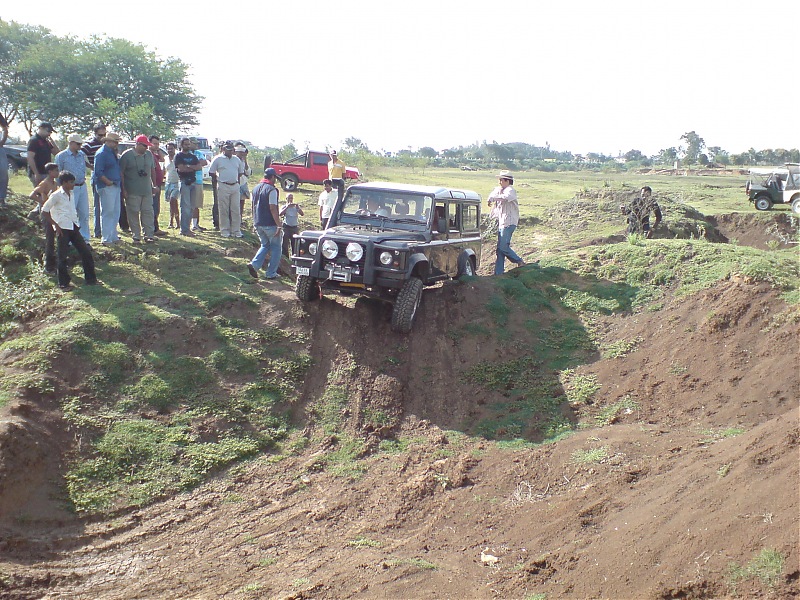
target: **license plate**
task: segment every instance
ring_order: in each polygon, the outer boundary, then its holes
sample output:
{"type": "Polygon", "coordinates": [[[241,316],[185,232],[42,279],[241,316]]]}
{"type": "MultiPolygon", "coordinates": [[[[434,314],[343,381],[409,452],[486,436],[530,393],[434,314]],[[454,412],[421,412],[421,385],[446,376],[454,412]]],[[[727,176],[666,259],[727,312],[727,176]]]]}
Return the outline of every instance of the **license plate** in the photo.
{"type": "Polygon", "coordinates": [[[296,269],[296,274],[299,276],[309,276],[310,274],[310,267],[303,267],[297,266],[296,269]]]}

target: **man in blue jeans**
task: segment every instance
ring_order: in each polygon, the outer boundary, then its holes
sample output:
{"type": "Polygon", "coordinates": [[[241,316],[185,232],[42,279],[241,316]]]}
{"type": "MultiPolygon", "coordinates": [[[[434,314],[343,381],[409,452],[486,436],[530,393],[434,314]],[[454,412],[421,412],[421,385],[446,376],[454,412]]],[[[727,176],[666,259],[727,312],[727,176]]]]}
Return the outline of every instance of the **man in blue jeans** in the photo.
{"type": "Polygon", "coordinates": [[[258,271],[262,266],[269,253],[270,257],[266,272],[266,279],[278,279],[278,270],[281,258],[282,233],[278,208],[279,192],[275,186],[276,172],[274,168],[266,168],[264,177],[252,191],[252,210],[255,228],[260,240],[261,246],[254,257],[248,265],[248,270],[253,278],[258,278],[258,271]]]}
{"type": "Polygon", "coordinates": [[[490,194],[488,198],[488,204],[492,209],[491,214],[498,219],[497,257],[495,267],[495,275],[503,274],[505,269],[505,262],[506,258],[520,266],[525,264],[524,260],[510,247],[511,239],[519,221],[519,207],[516,192],[513,187],[513,174],[508,171],[501,171],[498,176],[499,184],[490,194]]]}
{"type": "Polygon", "coordinates": [[[182,236],[193,237],[196,235],[190,230],[193,210],[192,199],[196,182],[196,173],[203,170],[200,159],[193,152],[191,139],[185,136],[180,143],[180,152],[175,155],[174,160],[175,169],[179,176],[180,180],[180,232],[182,236]]]}

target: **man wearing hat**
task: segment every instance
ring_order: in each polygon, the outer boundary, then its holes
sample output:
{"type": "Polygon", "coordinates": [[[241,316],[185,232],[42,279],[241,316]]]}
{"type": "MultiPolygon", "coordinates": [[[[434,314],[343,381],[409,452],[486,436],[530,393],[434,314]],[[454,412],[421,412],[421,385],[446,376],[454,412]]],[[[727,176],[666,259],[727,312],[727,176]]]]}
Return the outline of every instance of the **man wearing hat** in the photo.
{"type": "Polygon", "coordinates": [[[144,240],[149,243],[154,242],[154,222],[153,197],[157,189],[153,154],[148,150],[151,144],[147,136],[143,134],[135,138],[135,146],[122,154],[119,161],[121,174],[121,191],[125,204],[134,244],[141,243],[141,234],[144,229],[144,240]]]}
{"type": "Polygon", "coordinates": [[[267,168],[261,181],[252,191],[252,206],[254,223],[261,245],[253,259],[248,264],[248,270],[253,278],[258,278],[258,271],[263,265],[268,253],[270,257],[266,272],[266,279],[278,279],[278,270],[281,258],[282,232],[280,225],[279,208],[278,210],[279,193],[275,185],[277,175],[275,169],[267,168]]]}
{"type": "Polygon", "coordinates": [[[94,159],[94,168],[91,182],[97,187],[100,198],[101,230],[102,243],[106,246],[120,242],[117,227],[120,218],[121,206],[121,174],[117,149],[122,136],[114,132],[108,132],[103,138],[103,145],[97,152],[94,159]]]}
{"type": "Polygon", "coordinates": [[[222,237],[228,238],[232,236],[239,238],[243,237],[241,230],[240,185],[239,181],[243,171],[243,165],[240,159],[234,155],[234,146],[232,142],[226,141],[222,146],[222,153],[212,160],[209,171],[213,186],[216,191],[216,200],[218,208],[220,233],[222,237]]]}
{"type": "Polygon", "coordinates": [[[337,188],[337,194],[339,198],[342,198],[344,194],[344,177],[346,169],[345,165],[338,157],[337,153],[334,149],[330,154],[330,160],[328,164],[329,176],[333,187],[337,188]]]}
{"type": "Polygon", "coordinates": [[[59,172],[67,171],[75,177],[72,198],[77,214],[80,233],[86,243],[90,242],[88,189],[86,183],[86,162],[87,158],[81,147],[84,139],[78,134],[70,134],[68,138],[68,148],[56,154],[55,163],[58,167],[59,172]]]}
{"type": "Polygon", "coordinates": [[[519,222],[519,209],[516,191],[513,187],[513,174],[509,171],[501,171],[498,175],[499,184],[490,194],[488,198],[488,205],[492,208],[491,215],[498,219],[497,257],[495,267],[495,275],[503,274],[505,269],[505,259],[507,258],[519,266],[525,265],[524,260],[513,251],[510,246],[512,236],[519,222]]]}
{"type": "Polygon", "coordinates": [[[248,162],[248,148],[241,142],[239,142],[234,145],[234,153],[239,158],[243,165],[243,172],[239,179],[240,187],[240,213],[242,216],[242,220],[244,220],[245,201],[251,197],[248,180],[252,173],[252,170],[248,162]]]}
{"type": "Polygon", "coordinates": [[[50,122],[42,122],[38,128],[36,133],[30,140],[27,147],[27,160],[30,171],[31,180],[35,186],[47,177],[45,165],[51,162],[51,157],[56,155],[59,151],[59,148],[51,138],[51,134],[56,132],[50,122]]]}

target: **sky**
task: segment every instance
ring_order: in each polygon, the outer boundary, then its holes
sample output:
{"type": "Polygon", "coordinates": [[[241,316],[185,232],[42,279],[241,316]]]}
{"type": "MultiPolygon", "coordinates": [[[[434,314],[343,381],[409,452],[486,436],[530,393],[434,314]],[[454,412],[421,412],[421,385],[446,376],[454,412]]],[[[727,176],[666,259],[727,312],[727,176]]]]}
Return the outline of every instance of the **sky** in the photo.
{"type": "Polygon", "coordinates": [[[580,154],[595,152],[614,156],[635,148],[648,156],[681,143],[680,135],[693,130],[708,144],[736,153],[754,149],[800,147],[800,120],[797,113],[797,41],[789,33],[800,20],[800,2],[768,0],[744,5],[718,0],[654,2],[620,0],[556,2],[538,0],[468,3],[461,0],[407,0],[393,3],[369,0],[281,3],[247,0],[216,3],[159,3],[159,10],[124,2],[98,2],[38,0],[34,8],[22,2],[3,2],[2,19],[46,27],[59,35],[86,38],[92,35],[124,38],[142,44],[163,57],[174,56],[190,65],[190,79],[204,100],[195,134],[214,139],[245,139],[259,146],[279,147],[292,141],[299,149],[336,149],[349,137],[358,138],[373,150],[395,151],[430,146],[438,150],[481,142],[522,142],[580,154]]]}

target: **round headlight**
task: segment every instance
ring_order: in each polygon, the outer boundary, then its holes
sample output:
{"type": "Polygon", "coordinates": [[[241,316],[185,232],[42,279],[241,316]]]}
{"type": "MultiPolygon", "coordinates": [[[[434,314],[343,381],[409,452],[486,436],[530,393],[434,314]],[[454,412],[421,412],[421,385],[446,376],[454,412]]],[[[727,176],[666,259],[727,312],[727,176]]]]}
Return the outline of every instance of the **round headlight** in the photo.
{"type": "Polygon", "coordinates": [[[313,242],[309,244],[308,248],[308,252],[312,255],[316,255],[317,254],[318,244],[315,242],[313,242]]]}
{"type": "Polygon", "coordinates": [[[322,243],[322,247],[321,251],[324,257],[328,259],[332,259],[336,257],[338,253],[338,247],[335,241],[330,240],[326,240],[322,243]]]}
{"type": "Polygon", "coordinates": [[[387,266],[391,264],[392,260],[392,254],[389,252],[385,251],[380,254],[379,259],[381,263],[382,264],[387,266]]]}
{"type": "Polygon", "coordinates": [[[363,248],[360,244],[352,242],[347,245],[346,250],[346,254],[349,259],[354,262],[358,261],[362,258],[364,253],[363,248]]]}

